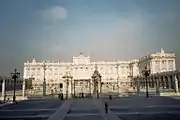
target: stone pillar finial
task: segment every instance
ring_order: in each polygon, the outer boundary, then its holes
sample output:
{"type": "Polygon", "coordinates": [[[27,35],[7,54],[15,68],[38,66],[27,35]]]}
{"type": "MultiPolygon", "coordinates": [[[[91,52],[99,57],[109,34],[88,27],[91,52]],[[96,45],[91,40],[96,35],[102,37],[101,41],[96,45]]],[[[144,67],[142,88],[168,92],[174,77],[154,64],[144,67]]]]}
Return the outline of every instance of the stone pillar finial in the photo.
{"type": "Polygon", "coordinates": [[[36,60],[34,56],[33,55],[33,60],[31,61],[36,62],[36,60]]]}
{"type": "Polygon", "coordinates": [[[95,71],[99,70],[98,69],[97,63],[95,66],[95,71]]]}
{"type": "Polygon", "coordinates": [[[164,54],[164,50],[165,49],[161,48],[161,53],[164,54]]]}

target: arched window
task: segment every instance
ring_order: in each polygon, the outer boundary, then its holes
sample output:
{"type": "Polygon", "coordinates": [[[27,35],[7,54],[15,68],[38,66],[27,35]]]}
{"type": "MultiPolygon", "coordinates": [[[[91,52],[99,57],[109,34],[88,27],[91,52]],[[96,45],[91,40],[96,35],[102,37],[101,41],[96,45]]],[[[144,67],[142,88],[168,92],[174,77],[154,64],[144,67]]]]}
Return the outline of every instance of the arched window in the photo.
{"type": "Polygon", "coordinates": [[[60,84],[60,88],[63,88],[63,84],[61,82],[60,84]]]}

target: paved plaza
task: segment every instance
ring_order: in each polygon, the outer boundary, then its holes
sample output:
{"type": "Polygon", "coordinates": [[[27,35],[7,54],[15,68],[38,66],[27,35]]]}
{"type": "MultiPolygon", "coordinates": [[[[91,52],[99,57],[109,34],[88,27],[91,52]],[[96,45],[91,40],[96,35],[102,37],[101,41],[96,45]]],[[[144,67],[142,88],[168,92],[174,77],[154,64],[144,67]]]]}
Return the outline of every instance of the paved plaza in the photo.
{"type": "Polygon", "coordinates": [[[122,120],[160,120],[158,119],[168,120],[172,119],[175,120],[179,120],[180,118],[180,101],[179,97],[177,97],[175,98],[154,96],[150,98],[140,97],[126,97],[112,100],[104,99],[101,101],[107,101],[109,105],[110,109],[111,113],[112,112],[122,120]]]}
{"type": "Polygon", "coordinates": [[[44,120],[48,118],[51,115],[61,106],[62,102],[58,100],[54,99],[38,99],[34,100],[28,100],[22,101],[17,104],[11,104],[0,107],[0,120],[44,120]]]}
{"type": "Polygon", "coordinates": [[[150,98],[140,97],[134,96],[136,97],[124,97],[118,98],[113,96],[112,100],[110,100],[104,96],[99,99],[94,98],[92,99],[78,99],[62,101],[54,99],[44,99],[28,100],[19,102],[19,104],[5,105],[7,106],[0,107],[0,120],[46,120],[44,119],[53,120],[153,120],[158,120],[160,119],[167,120],[171,119],[176,120],[180,120],[180,97],[174,97],[176,98],[168,97],[164,97],[154,96],[150,98]],[[107,102],[109,106],[109,110],[108,114],[105,114],[104,106],[104,102],[107,102]]]}

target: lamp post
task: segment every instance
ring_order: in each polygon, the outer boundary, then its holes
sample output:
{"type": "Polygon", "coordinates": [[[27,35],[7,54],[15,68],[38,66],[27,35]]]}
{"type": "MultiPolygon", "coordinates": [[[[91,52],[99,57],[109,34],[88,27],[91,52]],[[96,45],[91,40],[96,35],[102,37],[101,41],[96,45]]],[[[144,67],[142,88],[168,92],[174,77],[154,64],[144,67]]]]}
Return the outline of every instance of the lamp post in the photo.
{"type": "Polygon", "coordinates": [[[14,87],[13,85],[14,89],[13,93],[14,91],[13,98],[13,102],[17,101],[16,100],[16,94],[15,96],[16,87],[16,81],[19,77],[20,79],[20,74],[15,67],[14,73],[11,73],[11,76],[14,80],[14,87]]]}
{"type": "Polygon", "coordinates": [[[69,79],[73,80],[71,79],[73,78],[69,73],[68,75],[67,71],[65,76],[63,76],[63,79],[67,80],[66,81],[66,101],[68,98],[68,93],[69,83],[69,79]]]}
{"type": "Polygon", "coordinates": [[[93,74],[92,78],[94,83],[94,92],[96,92],[97,95],[97,98],[99,98],[99,89],[102,89],[97,86],[100,86],[101,87],[101,82],[98,82],[98,78],[101,79],[101,75],[100,74],[93,74]],[[99,85],[100,84],[100,85],[99,85]]]}
{"type": "Polygon", "coordinates": [[[142,72],[145,77],[146,91],[146,97],[149,98],[148,85],[148,77],[150,74],[150,70],[147,69],[147,64],[145,68],[142,72]]]}
{"type": "Polygon", "coordinates": [[[138,95],[140,92],[140,82],[139,84],[140,80],[139,74],[137,77],[136,83],[137,91],[138,95]]]}
{"type": "Polygon", "coordinates": [[[118,94],[119,96],[119,75],[118,71],[119,65],[118,63],[116,67],[117,71],[117,82],[118,94]]]}
{"type": "Polygon", "coordinates": [[[97,70],[97,66],[95,66],[95,70],[91,78],[92,78],[94,85],[94,93],[97,93],[97,98],[99,98],[99,88],[101,93],[101,78],[102,76],[100,75],[100,73],[98,72],[98,70],[97,70]],[[98,87],[98,86],[100,86],[98,87]],[[100,88],[99,87],[100,87],[100,88]]]}
{"type": "Polygon", "coordinates": [[[44,60],[42,67],[43,67],[44,76],[42,77],[44,77],[43,82],[43,97],[46,96],[46,78],[45,77],[46,65],[44,60]]]}
{"type": "Polygon", "coordinates": [[[160,85],[158,77],[160,77],[158,75],[158,71],[157,73],[157,76],[155,77],[156,85],[156,95],[159,95],[160,93],[160,86],[158,85],[160,85]]]}
{"type": "Polygon", "coordinates": [[[46,96],[46,75],[45,74],[47,67],[50,67],[52,65],[47,66],[45,61],[44,61],[42,66],[43,68],[44,75],[43,78],[43,97],[46,96]]]}

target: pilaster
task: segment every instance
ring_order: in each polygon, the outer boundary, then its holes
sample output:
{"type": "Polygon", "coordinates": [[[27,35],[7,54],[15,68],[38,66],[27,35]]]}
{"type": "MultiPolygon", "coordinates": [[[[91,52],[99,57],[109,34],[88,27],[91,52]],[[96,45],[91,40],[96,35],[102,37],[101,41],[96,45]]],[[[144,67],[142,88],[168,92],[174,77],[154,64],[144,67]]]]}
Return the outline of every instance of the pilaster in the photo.
{"type": "Polygon", "coordinates": [[[25,95],[25,81],[27,80],[23,79],[23,84],[22,88],[23,86],[22,93],[23,98],[25,95]]]}
{"type": "Polygon", "coordinates": [[[71,95],[72,93],[72,88],[71,90],[72,83],[71,85],[72,81],[71,83],[72,79],[71,79],[67,82],[69,82],[68,85],[69,83],[68,88],[68,94],[71,95]]]}
{"type": "Polygon", "coordinates": [[[170,89],[171,89],[173,85],[172,86],[171,79],[171,78],[168,74],[167,79],[168,77],[168,82],[169,86],[168,84],[169,88],[170,89]]]}
{"type": "Polygon", "coordinates": [[[63,89],[62,90],[63,94],[66,94],[66,89],[67,87],[65,79],[63,82],[63,89]]]}
{"type": "Polygon", "coordinates": [[[2,96],[4,99],[5,93],[5,84],[6,78],[4,76],[2,84],[2,96]]]}
{"type": "Polygon", "coordinates": [[[175,88],[175,92],[178,93],[179,93],[179,89],[178,82],[177,75],[174,75],[175,88]]]}

